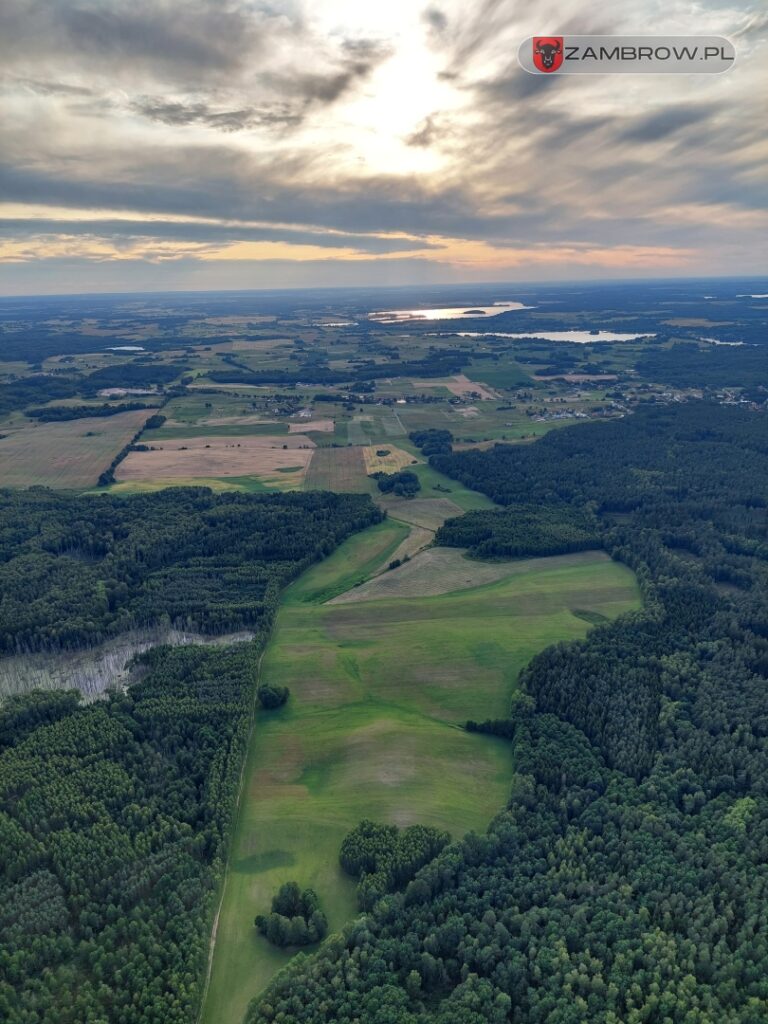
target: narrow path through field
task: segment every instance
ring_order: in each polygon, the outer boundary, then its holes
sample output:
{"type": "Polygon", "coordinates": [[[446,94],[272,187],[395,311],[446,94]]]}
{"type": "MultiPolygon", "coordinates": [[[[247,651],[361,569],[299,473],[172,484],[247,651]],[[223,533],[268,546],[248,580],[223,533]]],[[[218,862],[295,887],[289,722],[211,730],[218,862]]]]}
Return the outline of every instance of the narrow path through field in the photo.
{"type": "Polygon", "coordinates": [[[458,838],[470,829],[482,830],[505,802],[512,772],[510,747],[504,742],[459,728],[467,719],[503,716],[520,670],[536,652],[555,641],[583,636],[589,627],[585,612],[596,621],[638,606],[638,587],[630,571],[595,552],[576,560],[540,559],[531,572],[514,562],[500,579],[433,596],[394,595],[352,603],[327,604],[376,571],[403,543],[408,527],[391,519],[348,540],[328,559],[314,567],[286,591],[262,665],[262,679],[291,688],[289,705],[275,712],[258,711],[245,766],[243,787],[216,936],[210,981],[201,1019],[204,1024],[240,1024],[249,1001],[293,955],[270,945],[254,930],[253,917],[268,908],[272,894],[282,882],[294,879],[317,890],[334,931],[356,914],[354,884],[339,870],[338,853],[343,835],[363,817],[402,824],[421,822],[445,828],[458,838]]]}

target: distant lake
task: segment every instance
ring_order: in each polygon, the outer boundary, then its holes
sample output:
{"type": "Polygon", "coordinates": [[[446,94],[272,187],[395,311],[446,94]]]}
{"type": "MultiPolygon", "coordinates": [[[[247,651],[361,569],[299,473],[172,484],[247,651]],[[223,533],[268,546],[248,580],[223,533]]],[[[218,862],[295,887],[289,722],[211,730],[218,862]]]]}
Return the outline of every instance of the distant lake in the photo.
{"type": "Polygon", "coordinates": [[[594,333],[581,330],[572,330],[570,331],[560,331],[538,332],[531,331],[519,333],[485,332],[456,332],[461,337],[483,337],[492,334],[497,337],[517,339],[526,338],[532,338],[557,342],[593,343],[598,342],[619,342],[632,341],[644,338],[654,338],[654,334],[616,333],[608,331],[598,331],[594,333]]]}
{"type": "Polygon", "coordinates": [[[401,321],[416,320],[447,320],[485,316],[491,317],[509,311],[534,308],[518,302],[497,302],[490,306],[476,306],[470,305],[432,309],[395,310],[374,312],[368,314],[369,319],[381,323],[397,323],[401,321]]]}

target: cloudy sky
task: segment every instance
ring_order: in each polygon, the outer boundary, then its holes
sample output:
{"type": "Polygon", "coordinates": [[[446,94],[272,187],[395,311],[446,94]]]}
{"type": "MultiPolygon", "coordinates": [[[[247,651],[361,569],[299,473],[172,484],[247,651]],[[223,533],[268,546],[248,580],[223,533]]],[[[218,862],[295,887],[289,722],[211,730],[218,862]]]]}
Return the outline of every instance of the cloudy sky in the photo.
{"type": "Polygon", "coordinates": [[[616,0],[602,5],[571,0],[387,0],[377,4],[351,0],[5,0],[0,9],[0,294],[201,288],[241,288],[765,273],[768,244],[766,98],[768,94],[768,16],[761,0],[616,0]],[[529,34],[570,33],[722,34],[734,41],[738,56],[735,69],[721,76],[530,76],[516,65],[517,46],[529,34]]]}

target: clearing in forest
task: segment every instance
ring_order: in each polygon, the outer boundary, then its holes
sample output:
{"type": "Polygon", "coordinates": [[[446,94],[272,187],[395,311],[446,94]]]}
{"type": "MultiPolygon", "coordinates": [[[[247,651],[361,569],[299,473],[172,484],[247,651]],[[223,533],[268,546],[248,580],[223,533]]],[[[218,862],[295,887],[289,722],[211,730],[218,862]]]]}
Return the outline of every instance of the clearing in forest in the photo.
{"type": "Polygon", "coordinates": [[[507,574],[487,585],[431,597],[399,596],[350,604],[324,603],[376,568],[401,546],[406,526],[390,519],[349,540],[287,589],[262,666],[261,680],[290,687],[290,702],[279,711],[258,712],[246,762],[244,784],[224,891],[203,1024],[240,1024],[249,1001],[293,955],[270,945],[253,927],[254,915],[264,911],[278,886],[289,879],[316,888],[334,931],[356,913],[355,886],[338,867],[338,851],[344,835],[364,817],[406,825],[417,821],[447,829],[457,838],[470,829],[481,830],[505,804],[513,769],[507,742],[458,728],[467,720],[504,716],[520,670],[536,652],[556,641],[582,637],[593,622],[639,606],[638,585],[629,569],[593,552],[575,559],[537,559],[535,569],[525,572],[523,562],[507,563],[507,574]]]}
{"type": "MultiPolygon", "coordinates": [[[[597,562],[611,560],[604,552],[589,551],[542,558],[532,558],[513,561],[484,561],[468,558],[461,549],[442,547],[434,547],[419,552],[407,562],[331,599],[331,604],[344,604],[404,597],[413,598],[439,595],[481,586],[506,578],[537,575],[537,580],[548,588],[552,586],[553,574],[565,569],[565,580],[571,579],[568,570],[575,566],[593,565],[597,562]]],[[[526,586],[521,588],[521,599],[530,605],[531,595],[535,591],[529,580],[526,586]]],[[[601,599],[607,600],[606,592],[601,592],[601,599]]]]}

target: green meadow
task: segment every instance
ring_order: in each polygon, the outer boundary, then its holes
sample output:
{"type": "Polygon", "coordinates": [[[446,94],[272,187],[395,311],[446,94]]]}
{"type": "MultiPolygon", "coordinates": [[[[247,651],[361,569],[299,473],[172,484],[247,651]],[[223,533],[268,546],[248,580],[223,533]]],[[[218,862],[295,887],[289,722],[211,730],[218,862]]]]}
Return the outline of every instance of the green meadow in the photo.
{"type": "Polygon", "coordinates": [[[294,879],[317,890],[334,931],[356,914],[354,885],[338,868],[338,851],[343,836],[363,817],[405,825],[418,821],[448,829],[454,837],[484,828],[505,803],[513,768],[507,743],[459,728],[464,721],[505,715],[519,672],[534,654],[555,641],[583,636],[594,622],[639,606],[639,592],[632,572],[598,552],[537,561],[535,571],[525,572],[523,562],[510,563],[510,573],[489,584],[466,587],[472,561],[462,568],[462,590],[434,596],[414,594],[343,604],[324,603],[381,568],[406,535],[404,524],[390,520],[348,540],[331,557],[310,570],[287,590],[262,664],[261,679],[291,688],[289,705],[275,712],[257,711],[218,924],[212,973],[202,1017],[203,1024],[239,1024],[249,1001],[290,958],[291,952],[275,949],[255,932],[253,917],[268,908],[272,894],[283,881],[294,879]]]}

